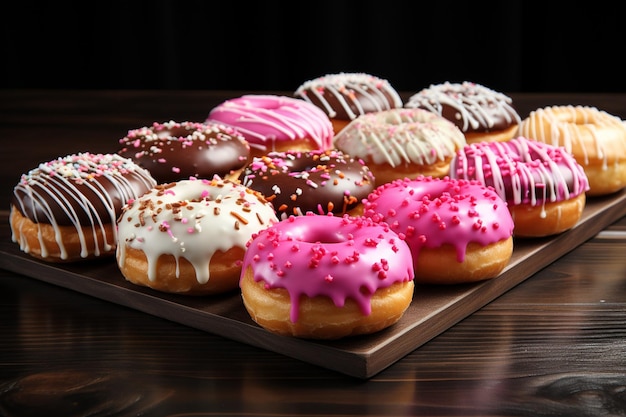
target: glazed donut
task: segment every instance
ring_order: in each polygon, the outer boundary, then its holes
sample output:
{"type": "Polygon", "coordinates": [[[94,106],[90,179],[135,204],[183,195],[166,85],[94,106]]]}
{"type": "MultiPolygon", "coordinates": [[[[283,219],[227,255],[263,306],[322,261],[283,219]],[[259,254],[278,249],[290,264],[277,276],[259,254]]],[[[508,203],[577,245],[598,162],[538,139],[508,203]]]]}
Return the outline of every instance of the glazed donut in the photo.
{"type": "Polygon", "coordinates": [[[117,152],[123,156],[131,159],[148,170],[159,183],[173,182],[193,176],[201,178],[212,178],[216,175],[222,178],[236,178],[243,167],[247,164],[250,153],[250,147],[242,135],[232,128],[216,123],[176,122],[170,121],[166,123],[154,123],[150,126],[132,130],[123,138],[118,141],[123,147],[117,152]]]}
{"type": "Polygon", "coordinates": [[[419,177],[415,179],[396,180],[378,187],[364,202],[364,215],[378,222],[384,222],[408,243],[412,253],[416,283],[437,284],[454,284],[495,279],[509,262],[512,255],[514,223],[506,204],[493,189],[482,185],[478,181],[456,180],[448,178],[419,177]]]}
{"type": "Polygon", "coordinates": [[[337,150],[318,151],[304,152],[295,151],[283,152],[272,152],[264,156],[254,158],[241,174],[240,179],[242,184],[263,194],[268,201],[272,202],[279,218],[284,219],[292,215],[302,215],[308,212],[319,214],[331,213],[337,215],[349,214],[358,215],[362,207],[361,202],[374,188],[375,180],[368,167],[359,161],[337,150]]]}
{"type": "Polygon", "coordinates": [[[363,73],[339,73],[337,74],[330,74],[305,82],[296,89],[294,96],[309,102],[321,108],[329,117],[332,123],[335,135],[351,121],[363,114],[402,107],[402,100],[398,93],[387,80],[371,75],[363,73]]]}
{"type": "Polygon", "coordinates": [[[576,160],[583,168],[588,178],[589,184],[588,196],[607,195],[618,191],[626,187],[626,126],[621,119],[606,112],[593,107],[583,106],[565,105],[561,106],[551,106],[533,111],[520,123],[519,134],[528,138],[556,146],[563,146],[565,150],[573,155],[576,160]]]}
{"type": "Polygon", "coordinates": [[[148,171],[140,167],[131,160],[116,154],[97,154],[85,152],[64,156],[42,164],[22,176],[14,188],[11,202],[10,221],[13,242],[19,243],[20,249],[36,258],[50,262],[68,262],[113,256],[117,243],[115,223],[123,205],[150,190],[157,183],[148,171]]]}
{"type": "Polygon", "coordinates": [[[336,148],[356,158],[362,159],[372,172],[378,185],[407,177],[413,178],[419,175],[441,177],[448,175],[450,161],[456,151],[466,144],[463,134],[455,125],[444,118],[433,113],[422,109],[407,109],[399,108],[359,116],[337,135],[334,142],[336,148]]]}
{"type": "Polygon", "coordinates": [[[348,336],[373,333],[388,327],[399,320],[412,301],[414,285],[412,280],[414,276],[410,251],[406,243],[384,225],[362,217],[319,215],[310,214],[305,216],[292,216],[258,233],[249,243],[244,258],[240,285],[243,302],[252,319],[262,327],[276,334],[313,339],[337,339],[348,336]]]}
{"type": "Polygon", "coordinates": [[[432,85],[411,96],[405,104],[406,108],[423,108],[444,117],[454,123],[465,135],[467,143],[474,143],[482,141],[505,141],[513,138],[516,134],[521,118],[512,105],[512,98],[479,84],[469,82],[457,83],[447,83],[432,85]]]}
{"type": "Polygon", "coordinates": [[[241,132],[251,147],[251,156],[260,156],[273,151],[278,152],[293,150],[307,151],[312,150],[324,150],[332,148],[333,128],[329,118],[321,109],[303,100],[285,96],[271,95],[246,95],[228,100],[215,107],[210,111],[207,121],[211,120],[231,126],[241,132]]]}
{"type": "Polygon", "coordinates": [[[515,224],[514,235],[518,237],[538,237],[558,234],[575,226],[581,218],[586,201],[585,193],[589,187],[587,178],[583,169],[565,149],[535,141],[521,136],[506,142],[485,142],[467,145],[464,149],[459,151],[451,163],[450,177],[459,179],[476,180],[485,185],[493,187],[500,197],[506,201],[515,224]]]}
{"type": "Polygon", "coordinates": [[[217,178],[211,180],[191,178],[187,180],[158,185],[145,195],[125,206],[118,221],[118,243],[116,256],[118,267],[127,281],[163,292],[190,295],[204,295],[221,293],[238,288],[241,265],[246,243],[252,235],[278,221],[272,206],[257,193],[237,183],[217,178]]]}

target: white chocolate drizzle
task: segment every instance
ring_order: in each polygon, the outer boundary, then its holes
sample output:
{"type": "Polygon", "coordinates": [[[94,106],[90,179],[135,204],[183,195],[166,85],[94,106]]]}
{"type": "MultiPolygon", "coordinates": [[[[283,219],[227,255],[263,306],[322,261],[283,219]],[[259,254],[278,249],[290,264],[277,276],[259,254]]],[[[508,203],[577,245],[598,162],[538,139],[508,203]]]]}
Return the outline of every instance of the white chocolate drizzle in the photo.
{"type": "Polygon", "coordinates": [[[386,163],[393,167],[413,163],[423,165],[428,165],[451,158],[455,152],[466,144],[465,136],[453,123],[438,115],[423,109],[407,109],[400,108],[379,112],[359,116],[335,136],[335,146],[342,151],[356,158],[360,158],[378,164],[386,163]]]}
{"type": "MultiPolygon", "coordinates": [[[[86,258],[91,255],[98,256],[113,249],[111,242],[117,241],[116,228],[112,227],[113,236],[107,236],[106,226],[114,225],[124,203],[134,199],[157,184],[148,171],[131,161],[116,154],[94,154],[86,152],[66,156],[41,164],[36,168],[21,176],[19,183],[14,187],[14,201],[21,214],[29,213],[27,217],[32,216],[33,223],[37,224],[39,244],[42,258],[47,258],[50,254],[42,234],[41,224],[47,224],[53,227],[56,242],[59,247],[61,260],[67,260],[69,255],[61,234],[60,225],[68,222],[58,220],[55,214],[61,212],[77,232],[80,243],[80,258],[86,258]],[[88,247],[85,231],[93,233],[94,249],[88,247]],[[99,247],[98,230],[103,237],[103,247],[99,247]],[[87,197],[83,191],[89,190],[94,197],[87,197]],[[105,213],[98,210],[98,206],[104,206],[105,213]],[[107,191],[107,186],[112,187],[114,191],[107,191]]],[[[22,251],[28,254],[31,250],[26,239],[20,239],[19,244],[22,251]]],[[[16,234],[12,231],[12,241],[17,242],[16,234]]]]}
{"type": "Polygon", "coordinates": [[[330,74],[305,82],[295,91],[294,95],[311,103],[319,102],[321,107],[331,119],[337,117],[337,112],[327,97],[332,97],[338,102],[351,121],[366,112],[362,104],[362,99],[374,106],[376,112],[402,107],[401,97],[388,81],[365,73],[340,73],[338,74],[330,74]],[[316,98],[315,102],[311,99],[310,94],[316,98]]]}
{"type": "Polygon", "coordinates": [[[404,106],[408,108],[423,108],[440,115],[445,105],[455,109],[455,118],[461,122],[460,127],[463,132],[470,130],[492,129],[496,123],[495,114],[506,120],[506,125],[519,124],[521,120],[517,112],[512,106],[512,99],[504,94],[495,91],[479,84],[469,82],[457,83],[446,82],[438,85],[432,85],[411,96],[404,106]]]}

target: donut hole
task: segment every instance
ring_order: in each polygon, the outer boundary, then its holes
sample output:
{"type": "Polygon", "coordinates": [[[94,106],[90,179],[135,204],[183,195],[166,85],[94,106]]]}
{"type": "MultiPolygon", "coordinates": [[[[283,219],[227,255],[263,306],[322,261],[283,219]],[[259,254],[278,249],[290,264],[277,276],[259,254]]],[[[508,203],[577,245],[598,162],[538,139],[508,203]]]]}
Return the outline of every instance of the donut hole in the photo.
{"type": "Polygon", "coordinates": [[[337,231],[333,230],[310,230],[307,237],[307,235],[305,235],[303,240],[313,244],[319,244],[326,245],[343,243],[348,240],[346,236],[337,231]]]}

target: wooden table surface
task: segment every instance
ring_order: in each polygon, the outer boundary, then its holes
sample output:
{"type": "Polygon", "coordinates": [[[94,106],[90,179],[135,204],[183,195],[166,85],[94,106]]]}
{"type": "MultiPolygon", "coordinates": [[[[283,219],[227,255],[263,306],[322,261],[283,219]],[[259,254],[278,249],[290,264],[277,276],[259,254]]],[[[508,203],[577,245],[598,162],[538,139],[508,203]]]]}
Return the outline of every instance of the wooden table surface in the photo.
{"type": "MultiPolygon", "coordinates": [[[[7,271],[0,272],[0,416],[83,415],[112,416],[313,416],[420,415],[443,416],[612,416],[626,415],[626,218],[623,218],[574,250],[370,379],[362,380],[283,356],[7,271]]],[[[20,91],[0,90],[0,135],[2,142],[0,170],[0,211],[6,213],[9,197],[20,175],[42,162],[77,151],[108,152],[117,150],[117,140],[130,129],[165,120],[203,121],[211,108],[225,99],[247,93],[243,91],[20,91]]],[[[522,117],[535,108],[553,104],[582,104],[595,106],[626,119],[626,94],[511,94],[522,117]]]]}

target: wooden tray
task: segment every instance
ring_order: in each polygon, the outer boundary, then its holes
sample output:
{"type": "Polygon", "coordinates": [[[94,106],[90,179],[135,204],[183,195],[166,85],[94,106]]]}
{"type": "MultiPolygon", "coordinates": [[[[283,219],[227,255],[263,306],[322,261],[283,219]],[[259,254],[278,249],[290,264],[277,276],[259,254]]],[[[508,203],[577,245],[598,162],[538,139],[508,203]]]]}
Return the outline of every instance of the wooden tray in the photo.
{"type": "Polygon", "coordinates": [[[575,228],[555,237],[515,241],[513,258],[499,277],[481,283],[449,286],[417,286],[413,302],[401,320],[390,328],[373,335],[353,337],[337,341],[320,342],[273,335],[256,325],[249,317],[243,306],[238,292],[212,297],[189,297],[164,294],[128,283],[123,277],[112,259],[62,265],[44,263],[22,253],[17,244],[12,242],[6,211],[1,212],[0,241],[0,268],[8,270],[160,317],[244,343],[259,347],[358,378],[370,378],[551,263],[589,239],[609,225],[626,215],[626,190],[608,197],[589,198],[582,219],[575,228]]]}

